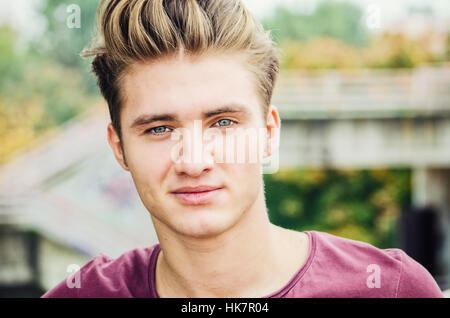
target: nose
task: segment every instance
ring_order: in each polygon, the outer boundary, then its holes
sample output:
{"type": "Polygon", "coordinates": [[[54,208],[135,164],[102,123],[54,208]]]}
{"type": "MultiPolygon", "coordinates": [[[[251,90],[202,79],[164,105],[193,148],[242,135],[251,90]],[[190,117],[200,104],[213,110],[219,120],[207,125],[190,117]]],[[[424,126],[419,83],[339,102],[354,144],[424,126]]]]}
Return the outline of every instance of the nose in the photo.
{"type": "Polygon", "coordinates": [[[175,170],[177,174],[182,175],[186,175],[192,177],[198,177],[205,173],[206,173],[212,169],[213,165],[208,163],[190,163],[183,162],[175,164],[175,170]]]}
{"type": "Polygon", "coordinates": [[[174,171],[180,175],[187,175],[191,177],[198,177],[214,168],[214,149],[211,147],[204,141],[204,137],[202,131],[195,127],[193,130],[187,129],[183,129],[182,136],[182,140],[178,142],[178,148],[175,152],[174,171]]]}

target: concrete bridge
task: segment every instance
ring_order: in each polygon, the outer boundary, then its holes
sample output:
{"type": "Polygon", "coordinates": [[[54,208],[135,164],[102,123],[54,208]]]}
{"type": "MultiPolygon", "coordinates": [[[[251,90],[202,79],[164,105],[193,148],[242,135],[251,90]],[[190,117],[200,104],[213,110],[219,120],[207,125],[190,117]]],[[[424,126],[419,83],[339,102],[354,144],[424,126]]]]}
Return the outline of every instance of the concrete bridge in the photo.
{"type": "Polygon", "coordinates": [[[450,67],[442,68],[425,67],[412,70],[329,71],[323,72],[287,72],[282,75],[274,95],[273,104],[278,106],[282,119],[280,155],[280,167],[374,168],[387,167],[407,167],[413,170],[413,199],[415,204],[420,205],[434,204],[442,210],[449,212],[450,202],[450,67]]]}

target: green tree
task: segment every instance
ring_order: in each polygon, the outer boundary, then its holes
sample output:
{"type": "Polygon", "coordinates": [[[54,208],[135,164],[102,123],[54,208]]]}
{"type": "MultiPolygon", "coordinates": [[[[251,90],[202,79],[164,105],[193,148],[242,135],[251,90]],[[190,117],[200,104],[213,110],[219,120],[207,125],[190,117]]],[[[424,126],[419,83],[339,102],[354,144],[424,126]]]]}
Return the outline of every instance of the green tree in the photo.
{"type": "Polygon", "coordinates": [[[23,67],[24,61],[24,55],[17,51],[15,44],[15,39],[17,38],[17,34],[13,30],[7,26],[1,26],[0,30],[0,94],[5,93],[11,90],[12,86],[16,84],[20,79],[21,75],[21,71],[23,67]]]}
{"type": "Polygon", "coordinates": [[[396,235],[396,221],[402,207],[409,206],[411,198],[410,170],[325,170],[317,169],[299,170],[283,169],[272,175],[264,175],[268,212],[272,222],[283,227],[301,231],[306,230],[318,230],[357,240],[365,241],[381,248],[397,246],[396,235]]]}
{"type": "Polygon", "coordinates": [[[96,32],[95,18],[97,8],[100,2],[99,0],[72,0],[68,1],[52,0],[47,0],[42,4],[41,14],[47,19],[47,29],[44,36],[33,42],[31,47],[35,55],[39,55],[44,59],[50,59],[57,63],[74,70],[78,69],[83,79],[83,89],[92,94],[98,92],[95,83],[95,79],[90,72],[90,59],[82,59],[79,55],[82,50],[90,41],[96,32]],[[80,28],[70,28],[67,23],[71,16],[75,12],[68,11],[69,5],[77,5],[80,9],[80,28]]]}
{"type": "Polygon", "coordinates": [[[368,44],[368,31],[363,21],[363,11],[358,7],[348,2],[324,1],[317,6],[314,12],[310,15],[292,11],[283,7],[278,7],[272,16],[263,20],[262,22],[265,28],[271,30],[275,40],[278,42],[285,40],[296,40],[306,42],[318,37],[334,37],[339,39],[348,44],[356,46],[362,46],[368,44]]]}

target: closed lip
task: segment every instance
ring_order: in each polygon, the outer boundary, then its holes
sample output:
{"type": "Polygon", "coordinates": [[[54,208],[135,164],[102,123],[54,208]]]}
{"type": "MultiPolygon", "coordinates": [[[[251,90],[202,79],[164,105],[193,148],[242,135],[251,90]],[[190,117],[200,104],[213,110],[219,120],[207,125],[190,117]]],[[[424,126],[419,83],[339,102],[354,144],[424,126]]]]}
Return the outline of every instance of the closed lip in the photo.
{"type": "Polygon", "coordinates": [[[179,188],[171,192],[174,193],[193,193],[209,191],[220,189],[223,187],[219,186],[215,186],[203,185],[199,185],[201,186],[197,186],[191,187],[193,186],[183,187],[179,188]]]}

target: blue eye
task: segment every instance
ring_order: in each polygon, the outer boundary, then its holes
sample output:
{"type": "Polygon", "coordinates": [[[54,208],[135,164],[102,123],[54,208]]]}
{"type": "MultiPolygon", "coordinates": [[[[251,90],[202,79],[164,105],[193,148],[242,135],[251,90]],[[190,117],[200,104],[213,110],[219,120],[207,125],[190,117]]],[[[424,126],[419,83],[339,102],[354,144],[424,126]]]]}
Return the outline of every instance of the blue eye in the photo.
{"type": "Polygon", "coordinates": [[[226,127],[230,126],[234,123],[236,123],[232,120],[228,119],[223,119],[219,120],[216,124],[219,124],[220,127],[226,127]]]}
{"type": "Polygon", "coordinates": [[[159,126],[147,130],[145,133],[151,133],[155,135],[161,135],[165,133],[169,128],[165,126],[159,126]]]}

